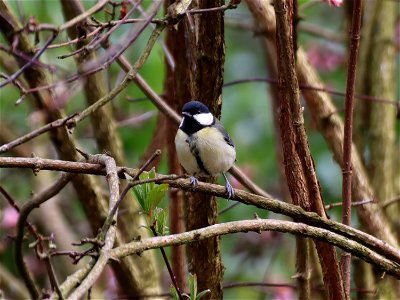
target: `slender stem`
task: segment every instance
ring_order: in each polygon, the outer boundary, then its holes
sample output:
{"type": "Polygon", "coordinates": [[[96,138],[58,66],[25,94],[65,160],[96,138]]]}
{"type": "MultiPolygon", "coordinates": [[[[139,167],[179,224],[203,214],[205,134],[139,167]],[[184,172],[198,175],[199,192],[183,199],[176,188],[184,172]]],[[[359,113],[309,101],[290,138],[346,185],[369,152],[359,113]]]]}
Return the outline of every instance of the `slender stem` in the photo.
{"type": "MultiPolygon", "coordinates": [[[[343,152],[343,162],[342,169],[343,175],[342,196],[343,200],[342,221],[344,225],[351,225],[351,211],[352,191],[351,187],[352,183],[352,165],[351,161],[352,157],[352,134],[353,120],[354,98],[354,94],[356,75],[356,66],[359,46],[362,10],[362,0],[356,0],[353,5],[353,10],[351,36],[350,54],[347,75],[348,73],[346,90],[345,113],[344,135],[343,152]]],[[[349,253],[344,253],[343,251],[342,256],[341,267],[342,271],[343,285],[348,299],[350,294],[350,271],[351,257],[349,253]]]]}
{"type": "Polygon", "coordinates": [[[32,139],[37,137],[42,134],[55,128],[63,126],[71,119],[76,116],[76,114],[72,114],[72,115],[66,117],[52,122],[45,125],[35,130],[34,130],[29,133],[1,146],[0,147],[0,153],[3,153],[8,151],[18,146],[27,142],[32,139]]]}
{"type": "MultiPolygon", "coordinates": [[[[174,274],[170,264],[168,260],[167,256],[163,247],[160,247],[160,250],[162,254],[163,258],[164,261],[173,284],[178,294],[180,300],[185,299],[183,298],[181,290],[180,290],[176,281],[176,278],[174,274]]],[[[158,235],[153,224],[152,226],[151,224],[150,228],[153,233],[156,238],[158,235]]]]}
{"type": "Polygon", "coordinates": [[[24,261],[23,256],[22,249],[22,245],[24,233],[24,228],[27,221],[28,216],[33,209],[39,207],[42,203],[46,201],[56,194],[71,180],[74,175],[71,173],[67,173],[69,174],[64,174],[52,185],[47,189],[40,193],[34,196],[33,198],[23,205],[20,211],[20,214],[17,225],[17,235],[15,243],[15,261],[20,273],[23,278],[32,298],[37,299],[39,296],[39,292],[31,275],[24,261]]]}
{"type": "Polygon", "coordinates": [[[51,262],[51,256],[47,254],[44,255],[46,256],[44,259],[46,266],[47,271],[49,276],[49,280],[50,280],[52,286],[56,292],[59,298],[59,299],[64,300],[64,298],[60,289],[57,278],[56,277],[53,266],[51,262]]]}
{"type": "Polygon", "coordinates": [[[139,170],[137,174],[133,177],[132,182],[128,183],[120,195],[119,198],[115,204],[112,208],[105,221],[101,229],[98,239],[102,240],[104,239],[107,232],[112,223],[115,214],[121,202],[125,197],[128,192],[134,185],[139,184],[136,182],[134,182],[140,175],[150,164],[153,160],[161,154],[161,150],[157,149],[155,152],[144,164],[139,170]]]}
{"type": "MultiPolygon", "coordinates": [[[[313,85],[308,83],[299,82],[299,88],[302,90],[309,90],[331,94],[337,96],[346,96],[346,92],[339,91],[329,87],[326,87],[321,84],[317,84],[313,85]]],[[[264,82],[270,84],[278,84],[278,79],[274,78],[266,77],[251,77],[229,81],[224,84],[224,87],[228,87],[239,84],[255,82],[264,82]]],[[[397,101],[379,97],[369,95],[361,94],[354,93],[354,98],[361,100],[372,102],[376,102],[384,104],[392,105],[399,108],[399,102],[397,101]]]]}
{"type": "Polygon", "coordinates": [[[43,47],[24,65],[16,72],[13,75],[9,76],[7,80],[1,83],[0,84],[0,88],[1,88],[14,81],[15,80],[29,67],[42,55],[47,48],[57,36],[59,34],[55,31],[52,36],[48,39],[43,47]]]}
{"type": "Polygon", "coordinates": [[[59,31],[62,31],[76,25],[78,23],[86,19],[86,18],[102,9],[109,1],[110,0],[102,0],[92,7],[86,11],[72,19],[65,23],[59,27],[59,31]]]}

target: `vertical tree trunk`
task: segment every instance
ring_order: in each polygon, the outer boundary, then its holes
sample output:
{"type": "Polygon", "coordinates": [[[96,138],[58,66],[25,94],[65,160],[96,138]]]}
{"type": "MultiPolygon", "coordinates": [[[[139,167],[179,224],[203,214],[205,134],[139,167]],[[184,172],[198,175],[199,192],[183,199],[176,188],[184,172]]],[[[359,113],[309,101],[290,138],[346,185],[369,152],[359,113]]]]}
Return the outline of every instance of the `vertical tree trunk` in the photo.
{"type": "MultiPolygon", "coordinates": [[[[396,197],[395,186],[400,179],[395,175],[399,173],[395,154],[396,110],[395,106],[381,103],[365,101],[358,101],[356,108],[356,124],[355,139],[361,153],[369,153],[368,157],[363,157],[377,200],[381,203],[396,197]]],[[[397,74],[395,65],[396,51],[394,42],[396,19],[398,15],[398,8],[395,3],[381,1],[367,2],[365,4],[365,17],[367,26],[363,32],[362,48],[363,54],[360,59],[360,65],[363,66],[363,71],[358,79],[358,92],[367,95],[388,99],[395,99],[396,95],[395,83],[397,74]]],[[[400,297],[400,291],[393,287],[399,284],[387,278],[381,281],[379,271],[377,275],[378,287],[381,297],[389,299],[400,297]]],[[[395,229],[399,222],[399,214],[400,204],[396,203],[384,211],[395,229]]]]}
{"type": "MultiPolygon", "coordinates": [[[[166,45],[172,56],[173,60],[172,63],[165,59],[166,67],[166,77],[164,85],[164,89],[165,99],[169,106],[179,113],[180,109],[191,97],[189,87],[186,85],[188,76],[190,76],[190,62],[187,54],[188,48],[186,38],[187,34],[184,19],[174,28],[167,28],[166,45]]],[[[185,199],[183,191],[174,190],[170,192],[170,229],[171,233],[178,233],[185,231],[184,202],[185,199]]],[[[174,141],[176,132],[178,128],[177,124],[164,116],[167,128],[166,143],[168,154],[168,160],[169,172],[173,174],[181,174],[182,170],[178,161],[174,141]]],[[[185,261],[185,245],[172,247],[172,266],[178,285],[181,290],[186,290],[187,281],[185,261]]],[[[165,6],[167,7],[172,4],[172,1],[168,1],[165,6]]]]}
{"type": "MultiPolygon", "coordinates": [[[[310,299],[310,278],[311,274],[310,263],[310,246],[309,239],[304,237],[296,236],[296,273],[294,277],[296,279],[298,288],[298,295],[300,300],[305,300],[310,299]]],[[[272,98],[271,102],[273,118],[276,135],[276,145],[277,157],[281,186],[280,184],[281,198],[285,201],[293,203],[290,193],[285,175],[284,159],[282,149],[282,138],[281,129],[279,125],[280,107],[280,101],[278,86],[273,84],[270,88],[272,98]]],[[[264,45],[266,56],[267,68],[271,78],[278,78],[278,74],[276,62],[276,49],[275,45],[264,39],[264,45]]]]}
{"type": "MultiPolygon", "coordinates": [[[[194,52],[194,67],[192,70],[194,85],[192,95],[207,105],[215,116],[220,116],[222,102],[221,93],[222,95],[224,55],[224,35],[223,12],[218,12],[210,14],[202,14],[195,16],[196,35],[194,52]]],[[[188,247],[189,270],[197,275],[199,288],[200,291],[207,289],[211,289],[211,294],[208,299],[223,299],[222,283],[223,277],[223,268],[220,251],[219,239],[218,237],[191,244],[188,247]]],[[[203,194],[197,194],[193,193],[189,198],[187,209],[187,229],[191,230],[207,226],[217,222],[217,208],[216,197],[203,194]]],[[[217,7],[225,3],[221,0],[196,1],[198,8],[217,7]]]]}
{"type": "MultiPolygon", "coordinates": [[[[279,91],[281,103],[280,118],[280,124],[284,157],[285,170],[289,188],[293,202],[308,211],[313,211],[326,218],[326,215],[318,181],[316,177],[314,163],[310,153],[306,134],[304,126],[304,121],[300,104],[300,93],[296,74],[295,61],[295,57],[292,38],[293,34],[292,22],[293,4],[292,0],[282,1],[275,2],[276,24],[276,37],[279,87],[279,91]]],[[[323,273],[325,285],[328,291],[328,295],[329,299],[346,299],[346,295],[344,291],[335,248],[325,243],[315,241],[323,273]]]]}
{"type": "MultiPolygon", "coordinates": [[[[220,113],[222,101],[221,97],[223,78],[224,50],[224,35],[223,12],[214,12],[192,16],[194,28],[191,28],[191,23],[186,18],[178,24],[177,29],[169,29],[167,41],[176,64],[174,71],[170,70],[166,81],[173,85],[172,91],[175,98],[176,108],[181,109],[183,103],[195,99],[200,101],[207,105],[213,114],[218,117],[220,113]]],[[[213,238],[187,245],[187,253],[190,272],[197,275],[199,291],[210,289],[212,294],[205,296],[211,299],[222,299],[222,288],[223,268],[220,255],[219,238],[213,238]]],[[[201,194],[191,193],[186,202],[186,224],[188,231],[217,223],[217,205],[215,197],[201,194]]],[[[225,3],[221,0],[208,0],[206,1],[192,1],[192,7],[201,9],[220,6],[225,3]]]]}

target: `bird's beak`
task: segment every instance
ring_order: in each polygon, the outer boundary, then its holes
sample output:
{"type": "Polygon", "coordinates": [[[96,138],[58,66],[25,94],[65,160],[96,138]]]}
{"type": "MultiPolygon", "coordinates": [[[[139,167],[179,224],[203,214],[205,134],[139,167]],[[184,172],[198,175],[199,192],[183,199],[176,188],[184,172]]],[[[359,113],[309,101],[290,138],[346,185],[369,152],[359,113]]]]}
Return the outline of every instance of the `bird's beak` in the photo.
{"type": "Polygon", "coordinates": [[[192,115],[190,113],[186,112],[182,112],[182,115],[185,116],[192,117],[192,115]]]}

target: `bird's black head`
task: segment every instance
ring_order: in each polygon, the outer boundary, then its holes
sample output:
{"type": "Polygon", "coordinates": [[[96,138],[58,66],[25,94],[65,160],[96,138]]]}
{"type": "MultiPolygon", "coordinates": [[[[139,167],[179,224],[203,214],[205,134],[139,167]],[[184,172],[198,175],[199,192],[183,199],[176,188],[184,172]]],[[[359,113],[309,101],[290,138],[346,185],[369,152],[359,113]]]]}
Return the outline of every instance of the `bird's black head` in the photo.
{"type": "Polygon", "coordinates": [[[182,114],[184,115],[188,115],[193,116],[197,114],[207,113],[211,113],[210,112],[207,106],[202,103],[198,101],[190,101],[185,104],[182,109],[182,114]]]}
{"type": "Polygon", "coordinates": [[[185,132],[186,134],[190,135],[206,127],[211,126],[215,123],[215,118],[210,112],[207,106],[202,103],[198,101],[190,101],[183,106],[182,111],[183,118],[179,128],[185,132]]]}

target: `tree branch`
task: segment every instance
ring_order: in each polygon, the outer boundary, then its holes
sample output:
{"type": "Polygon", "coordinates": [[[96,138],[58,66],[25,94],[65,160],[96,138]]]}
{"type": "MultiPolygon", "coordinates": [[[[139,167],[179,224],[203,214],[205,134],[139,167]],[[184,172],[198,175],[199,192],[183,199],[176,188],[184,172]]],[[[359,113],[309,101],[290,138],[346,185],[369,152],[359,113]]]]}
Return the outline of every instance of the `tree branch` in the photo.
{"type": "MultiPolygon", "coordinates": [[[[117,211],[113,217],[113,222],[104,234],[104,245],[100,252],[99,257],[93,267],[73,293],[69,297],[69,299],[81,299],[86,292],[91,288],[96,280],[101,274],[108,260],[104,258],[103,252],[109,251],[113,247],[116,237],[117,211]]],[[[117,202],[119,198],[119,180],[115,161],[112,157],[105,155],[89,155],[89,161],[95,163],[102,164],[105,168],[107,181],[108,181],[110,195],[109,200],[108,212],[110,213],[117,202]]],[[[101,238],[100,242],[103,242],[101,238]]]]}
{"type": "MultiPolygon", "coordinates": [[[[359,44],[362,12],[361,10],[362,4],[361,0],[356,0],[353,5],[350,53],[347,72],[347,84],[346,88],[345,111],[344,137],[343,144],[343,157],[342,172],[343,176],[342,193],[343,202],[342,213],[342,223],[351,226],[351,212],[352,190],[352,165],[351,161],[352,151],[353,115],[354,103],[354,94],[356,75],[357,60],[359,44]]],[[[348,299],[350,296],[350,272],[351,256],[347,253],[342,253],[341,267],[342,273],[343,285],[348,299]]]]}
{"type": "MultiPolygon", "coordinates": [[[[309,225],[318,226],[344,236],[372,249],[381,255],[400,264],[400,251],[384,241],[381,240],[364,232],[329,219],[322,218],[316,214],[311,212],[307,212],[298,206],[290,204],[271,198],[264,197],[241,190],[235,189],[235,195],[232,200],[238,201],[248,205],[253,205],[257,207],[288,216],[309,225]]],[[[81,173],[106,176],[106,173],[103,166],[97,164],[46,159],[38,158],[30,158],[0,157],[0,168],[23,168],[28,169],[60,171],[76,173],[81,173]]],[[[179,188],[183,190],[207,193],[220,197],[226,197],[226,190],[223,186],[201,182],[194,188],[188,179],[171,179],[169,176],[157,174],[156,179],[156,183],[165,183],[173,187],[179,188]]],[[[124,167],[117,167],[117,171],[119,178],[126,179],[126,173],[133,177],[137,174],[138,170],[124,167]]]]}
{"type": "Polygon", "coordinates": [[[27,219],[29,215],[33,209],[39,207],[43,203],[55,195],[70,182],[74,175],[73,173],[68,173],[62,175],[55,183],[45,190],[36,195],[30,200],[21,207],[20,213],[17,225],[17,234],[15,244],[15,261],[19,271],[24,280],[32,298],[36,299],[39,297],[39,293],[23,259],[22,246],[23,239],[24,235],[24,230],[27,219]]]}
{"type": "Polygon", "coordinates": [[[252,231],[257,232],[269,230],[272,231],[285,232],[308,237],[322,241],[327,242],[352,253],[352,254],[378,266],[397,278],[400,278],[400,265],[377,254],[366,247],[354,241],[324,229],[307,225],[306,224],[287,221],[263,219],[236,221],[212,225],[207,227],[178,234],[149,238],[136,241],[120,246],[109,251],[105,254],[110,259],[118,259],[130,255],[151,249],[173,245],[186,244],[213,237],[240,232],[245,232],[252,231]]]}

